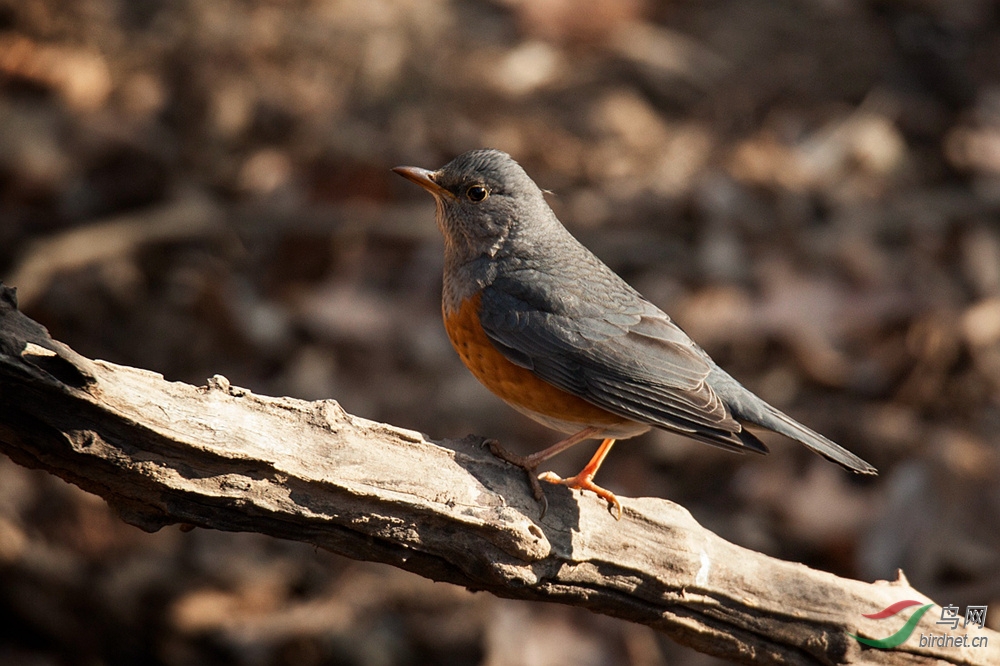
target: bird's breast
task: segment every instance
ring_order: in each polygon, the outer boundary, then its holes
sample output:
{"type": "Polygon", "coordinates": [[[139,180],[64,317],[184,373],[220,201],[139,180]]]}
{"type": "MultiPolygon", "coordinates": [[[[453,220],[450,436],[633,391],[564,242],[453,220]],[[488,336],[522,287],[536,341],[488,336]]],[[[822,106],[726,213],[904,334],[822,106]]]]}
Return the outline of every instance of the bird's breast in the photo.
{"type": "Polygon", "coordinates": [[[519,410],[547,426],[570,432],[589,426],[613,426],[631,423],[628,419],[609,412],[577,396],[567,392],[537,377],[532,371],[512,363],[491,342],[483,329],[480,318],[481,298],[480,293],[456,303],[444,303],[443,312],[445,327],[450,340],[465,365],[486,388],[519,410]],[[565,424],[561,428],[555,424],[565,424]]]}

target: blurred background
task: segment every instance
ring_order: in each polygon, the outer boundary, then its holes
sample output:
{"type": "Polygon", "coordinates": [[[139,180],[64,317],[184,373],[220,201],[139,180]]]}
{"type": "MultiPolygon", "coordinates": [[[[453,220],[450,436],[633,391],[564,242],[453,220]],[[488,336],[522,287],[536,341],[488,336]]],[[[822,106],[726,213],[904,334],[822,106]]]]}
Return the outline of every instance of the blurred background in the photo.
{"type": "MultiPolygon", "coordinates": [[[[727,540],[863,581],[894,577],[901,566],[914,586],[942,605],[990,605],[987,624],[1000,629],[1000,87],[1000,10],[987,0],[174,0],[1,0],[0,5],[0,279],[18,288],[22,309],[79,352],[199,385],[216,372],[260,394],[338,399],[350,413],[445,437],[492,436],[514,451],[532,452],[559,438],[492,398],[459,363],[440,324],[441,247],[430,196],[388,171],[399,163],[435,168],[467,148],[506,149],[527,168],[571,231],[644,294],[666,310],[728,370],[761,396],[878,466],[878,479],[855,478],[789,441],[767,436],[770,457],[741,457],[660,432],[617,445],[597,480],[620,495],[669,497],[727,540]]],[[[640,665],[718,663],[640,627],[562,606],[510,602],[263,536],[168,529],[148,535],[119,521],[100,499],[3,458],[0,475],[0,663],[33,665],[527,664],[640,665]]],[[[590,444],[554,460],[554,471],[573,474],[593,452],[590,444]]]]}

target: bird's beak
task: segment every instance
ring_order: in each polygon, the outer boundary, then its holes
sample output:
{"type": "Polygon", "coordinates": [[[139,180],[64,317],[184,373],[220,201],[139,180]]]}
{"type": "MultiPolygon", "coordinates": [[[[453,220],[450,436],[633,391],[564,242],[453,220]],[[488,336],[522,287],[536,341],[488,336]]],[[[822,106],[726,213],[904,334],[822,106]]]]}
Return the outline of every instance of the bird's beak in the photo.
{"type": "Polygon", "coordinates": [[[392,168],[392,171],[419,185],[435,196],[445,196],[450,198],[454,198],[451,192],[440,186],[435,180],[435,172],[423,168],[406,166],[392,168]]]}

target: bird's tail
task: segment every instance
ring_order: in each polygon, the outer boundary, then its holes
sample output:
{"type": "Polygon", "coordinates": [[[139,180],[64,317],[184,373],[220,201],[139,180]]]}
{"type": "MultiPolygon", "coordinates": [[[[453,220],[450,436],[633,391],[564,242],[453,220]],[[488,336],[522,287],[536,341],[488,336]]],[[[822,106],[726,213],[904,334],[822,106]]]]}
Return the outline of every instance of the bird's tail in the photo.
{"type": "Polygon", "coordinates": [[[877,474],[876,468],[866,461],[822,435],[801,424],[782,412],[764,402],[766,416],[771,418],[760,419],[765,422],[758,424],[797,441],[801,443],[811,450],[827,459],[840,465],[847,469],[860,474],[873,475],[877,474]]]}
{"type": "Polygon", "coordinates": [[[801,443],[811,450],[829,460],[836,463],[853,472],[869,475],[877,474],[876,468],[864,460],[820,434],[803,425],[767,403],[741,385],[733,378],[717,367],[710,380],[717,392],[725,401],[737,420],[757,425],[781,434],[801,443]]]}

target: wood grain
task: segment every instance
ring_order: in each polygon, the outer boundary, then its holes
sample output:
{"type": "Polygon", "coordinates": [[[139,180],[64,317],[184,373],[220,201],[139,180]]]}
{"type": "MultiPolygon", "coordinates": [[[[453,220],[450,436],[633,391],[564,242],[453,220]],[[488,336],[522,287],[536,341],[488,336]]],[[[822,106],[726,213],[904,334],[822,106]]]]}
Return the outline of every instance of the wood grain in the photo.
{"type": "MultiPolygon", "coordinates": [[[[983,629],[991,648],[919,648],[914,637],[895,650],[864,649],[848,633],[881,639],[899,627],[863,617],[902,599],[928,600],[904,580],[870,583],[846,579],[760,554],[725,541],[697,523],[684,508],[666,500],[621,498],[625,515],[618,523],[599,498],[558,487],[546,488],[550,509],[542,520],[522,472],[494,458],[477,439],[435,441],[422,434],[352,416],[331,400],[313,402],[255,395],[216,375],[201,387],[166,381],[156,373],[85,358],[50,338],[44,328],[18,312],[13,290],[0,286],[0,450],[20,464],[48,471],[106,499],[126,521],[150,531],[175,523],[232,531],[251,531],[307,542],[356,559],[383,562],[431,578],[506,597],[564,603],[651,626],[698,650],[747,664],[931,663],[1000,664],[1000,634],[983,629]]],[[[916,629],[940,634],[932,611],[916,629]]]]}

